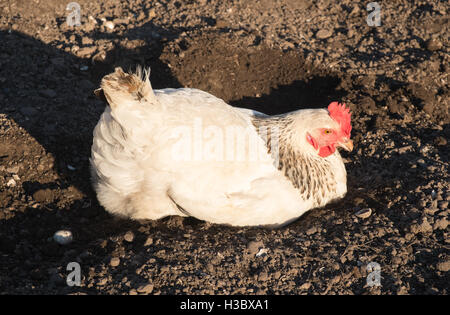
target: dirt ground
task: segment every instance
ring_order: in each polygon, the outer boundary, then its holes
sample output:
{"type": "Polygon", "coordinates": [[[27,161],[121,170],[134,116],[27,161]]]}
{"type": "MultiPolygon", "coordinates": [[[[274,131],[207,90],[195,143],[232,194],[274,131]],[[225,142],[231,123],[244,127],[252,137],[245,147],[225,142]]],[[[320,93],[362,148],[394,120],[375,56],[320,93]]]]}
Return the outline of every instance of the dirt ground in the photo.
{"type": "Polygon", "coordinates": [[[4,0],[0,2],[0,294],[436,294],[450,294],[449,181],[449,66],[449,5],[447,1],[398,0],[381,2],[381,26],[367,26],[366,2],[318,0],[147,1],[79,0],[82,25],[70,27],[66,22],[68,1],[4,0]],[[101,77],[117,66],[132,67],[138,64],[151,67],[151,80],[154,88],[179,87],[196,87],[222,98],[233,105],[256,109],[271,114],[309,107],[325,107],[333,100],[343,100],[352,108],[355,151],[344,154],[348,176],[348,194],[344,199],[323,209],[312,210],[289,226],[274,230],[220,226],[190,218],[170,217],[157,221],[133,222],[112,217],[99,206],[90,184],[88,161],[93,129],[106,105],[92,95],[101,77]],[[69,262],[78,262],[81,267],[81,286],[66,285],[69,262]],[[61,228],[73,232],[74,242],[61,246],[52,240],[52,235],[61,228]],[[372,262],[379,265],[380,285],[370,286],[367,266],[372,262]],[[360,218],[354,214],[367,207],[373,211],[369,218],[360,218]]]}

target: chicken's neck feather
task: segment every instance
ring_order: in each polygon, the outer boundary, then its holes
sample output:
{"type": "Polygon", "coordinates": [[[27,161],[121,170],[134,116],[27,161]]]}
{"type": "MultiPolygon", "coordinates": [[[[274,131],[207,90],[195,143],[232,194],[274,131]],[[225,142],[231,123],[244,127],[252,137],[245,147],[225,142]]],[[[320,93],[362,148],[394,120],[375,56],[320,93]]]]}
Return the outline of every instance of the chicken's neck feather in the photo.
{"type": "Polygon", "coordinates": [[[297,188],[305,200],[313,199],[316,205],[324,205],[326,195],[336,192],[336,182],[330,159],[312,155],[310,152],[303,152],[301,146],[293,145],[292,140],[293,133],[296,132],[292,125],[293,121],[293,114],[287,114],[283,115],[258,117],[252,117],[252,122],[258,133],[266,143],[267,151],[273,158],[277,167],[291,182],[295,188],[297,188]]]}

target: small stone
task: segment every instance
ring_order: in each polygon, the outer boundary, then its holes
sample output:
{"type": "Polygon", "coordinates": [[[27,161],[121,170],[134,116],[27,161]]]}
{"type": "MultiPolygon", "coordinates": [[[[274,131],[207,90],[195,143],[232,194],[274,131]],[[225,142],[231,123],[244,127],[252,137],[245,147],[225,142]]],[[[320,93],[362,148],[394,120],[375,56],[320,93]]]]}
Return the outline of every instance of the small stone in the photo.
{"type": "Polygon", "coordinates": [[[328,29],[323,29],[319,30],[316,34],[316,37],[319,39],[325,39],[329,38],[332,34],[332,31],[328,29]]]}
{"type": "Polygon", "coordinates": [[[415,234],[420,233],[428,233],[433,231],[433,228],[428,221],[426,217],[423,217],[419,222],[411,225],[411,232],[415,234]]]}
{"type": "Polygon", "coordinates": [[[137,288],[137,292],[141,293],[142,294],[149,294],[153,291],[154,287],[154,285],[152,284],[146,284],[148,285],[144,285],[137,288]]]}
{"type": "Polygon", "coordinates": [[[90,38],[86,36],[82,38],[82,44],[85,45],[92,45],[93,43],[93,39],[90,38]]]}
{"type": "Polygon", "coordinates": [[[407,152],[412,150],[413,149],[411,145],[407,145],[407,146],[402,147],[398,149],[398,153],[403,154],[407,152]]]}
{"type": "Polygon", "coordinates": [[[286,42],[283,43],[283,48],[286,49],[293,49],[295,48],[295,44],[291,42],[286,41],[286,42]]]}
{"type": "Polygon", "coordinates": [[[266,248],[261,248],[256,255],[256,257],[258,257],[266,255],[268,251],[266,248]]]}
{"type": "Polygon", "coordinates": [[[10,187],[15,187],[16,185],[16,181],[12,178],[7,182],[7,186],[10,187]]]}
{"type": "Polygon", "coordinates": [[[308,235],[312,235],[316,233],[317,233],[318,229],[317,231],[317,227],[314,226],[310,228],[306,231],[307,236],[308,235]]]}
{"type": "Polygon", "coordinates": [[[434,189],[431,191],[431,195],[432,199],[436,199],[437,195],[436,191],[434,189]]]}
{"type": "Polygon", "coordinates": [[[9,173],[14,173],[14,174],[18,173],[19,169],[19,166],[17,165],[15,166],[6,168],[6,171],[9,173]]]}
{"type": "Polygon", "coordinates": [[[355,216],[362,219],[365,219],[370,217],[372,213],[372,209],[370,208],[365,208],[360,210],[355,213],[355,216]]]}
{"type": "Polygon", "coordinates": [[[426,48],[430,51],[435,51],[440,50],[443,46],[441,42],[437,40],[431,39],[426,42],[426,48]]]}
{"type": "Polygon", "coordinates": [[[113,23],[116,25],[124,24],[128,24],[129,22],[129,18],[117,18],[113,20],[113,23]]]}
{"type": "Polygon", "coordinates": [[[400,265],[402,263],[402,259],[400,257],[396,256],[397,257],[393,257],[392,262],[393,265],[400,265]]]}
{"type": "Polygon", "coordinates": [[[448,261],[441,262],[436,265],[437,269],[440,271],[444,272],[448,272],[450,269],[450,260],[446,260],[448,261]]]}
{"type": "Polygon", "coordinates": [[[248,252],[253,256],[257,254],[258,253],[260,249],[264,247],[264,245],[262,241],[252,241],[248,243],[247,248],[248,252]]]}
{"type": "Polygon", "coordinates": [[[108,283],[108,279],[106,278],[101,278],[97,283],[98,286],[102,286],[107,284],[108,283]]]}
{"type": "Polygon", "coordinates": [[[132,231],[128,231],[124,236],[124,240],[130,243],[133,242],[134,238],[135,237],[133,232],[132,231]]]}
{"type": "Polygon", "coordinates": [[[363,277],[362,276],[360,268],[359,268],[356,266],[354,266],[352,272],[354,276],[354,277],[359,278],[363,277]]]}
{"type": "Polygon", "coordinates": [[[447,210],[448,208],[448,206],[449,202],[447,201],[441,201],[437,204],[439,205],[439,209],[443,210],[447,210]]]}
{"type": "Polygon", "coordinates": [[[137,17],[137,19],[136,17],[137,21],[141,21],[145,19],[146,16],[144,12],[142,10],[137,17]]]}
{"type": "Polygon", "coordinates": [[[115,26],[115,25],[114,23],[110,21],[106,21],[104,24],[104,26],[110,30],[113,30],[115,26]]]}
{"type": "Polygon", "coordinates": [[[53,191],[51,189],[47,188],[45,189],[40,189],[33,193],[33,195],[32,195],[34,200],[41,203],[53,201],[54,197],[53,191]]]}
{"type": "Polygon", "coordinates": [[[304,283],[298,288],[301,290],[309,290],[310,286],[311,288],[311,283],[307,282],[305,283],[304,283]]]}
{"type": "Polygon", "coordinates": [[[78,56],[83,57],[91,56],[95,52],[97,48],[94,46],[90,46],[92,47],[84,47],[79,49],[77,53],[78,56]]]}
{"type": "Polygon", "coordinates": [[[144,245],[145,246],[149,246],[153,244],[153,239],[152,237],[148,237],[144,245]]]}
{"type": "Polygon", "coordinates": [[[444,137],[440,136],[438,138],[437,136],[434,140],[435,145],[440,146],[445,146],[447,145],[447,141],[444,137]]]}
{"type": "Polygon", "coordinates": [[[267,281],[269,277],[268,278],[268,273],[264,271],[262,272],[258,275],[258,281],[267,281]]]}
{"type": "Polygon", "coordinates": [[[72,242],[73,240],[73,236],[71,231],[67,230],[60,230],[56,232],[55,233],[53,236],[54,241],[61,245],[66,245],[72,242]]]}
{"type": "Polygon", "coordinates": [[[365,202],[365,200],[364,199],[360,197],[356,197],[354,200],[355,205],[360,206],[364,204],[365,202]]]}
{"type": "Polygon", "coordinates": [[[120,258],[116,257],[112,257],[114,258],[111,258],[110,262],[110,266],[115,267],[117,267],[120,263],[120,258]]]}
{"type": "Polygon", "coordinates": [[[156,17],[157,14],[156,13],[155,9],[151,9],[149,12],[149,17],[152,18],[156,17]]]}
{"type": "Polygon", "coordinates": [[[436,220],[433,226],[433,229],[436,230],[446,230],[448,226],[448,222],[447,218],[443,217],[445,218],[443,218],[436,220]]]}
{"type": "Polygon", "coordinates": [[[397,295],[407,295],[408,293],[408,289],[404,286],[400,287],[397,291],[397,295]]]}
{"type": "Polygon", "coordinates": [[[353,8],[351,12],[350,11],[350,16],[352,16],[357,15],[360,11],[360,9],[357,3],[353,8]]]}

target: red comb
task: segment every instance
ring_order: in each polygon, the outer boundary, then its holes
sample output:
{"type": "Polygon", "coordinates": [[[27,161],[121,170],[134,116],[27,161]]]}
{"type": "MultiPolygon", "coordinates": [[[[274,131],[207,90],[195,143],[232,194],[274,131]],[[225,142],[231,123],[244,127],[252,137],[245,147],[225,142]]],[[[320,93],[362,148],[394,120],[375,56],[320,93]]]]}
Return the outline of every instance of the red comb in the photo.
{"type": "Polygon", "coordinates": [[[333,102],[329,104],[328,109],[330,117],[340,124],[342,131],[348,136],[350,136],[351,128],[352,130],[351,123],[351,115],[350,110],[345,104],[341,104],[337,102],[333,102]]]}

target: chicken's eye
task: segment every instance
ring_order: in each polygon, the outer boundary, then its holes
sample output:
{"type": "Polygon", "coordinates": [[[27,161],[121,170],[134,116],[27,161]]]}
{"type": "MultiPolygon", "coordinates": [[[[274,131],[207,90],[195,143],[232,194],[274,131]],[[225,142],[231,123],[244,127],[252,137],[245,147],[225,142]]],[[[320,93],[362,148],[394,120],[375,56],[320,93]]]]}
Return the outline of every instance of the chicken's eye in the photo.
{"type": "Polygon", "coordinates": [[[331,130],[325,129],[324,132],[326,134],[330,134],[333,132],[331,130]]]}

